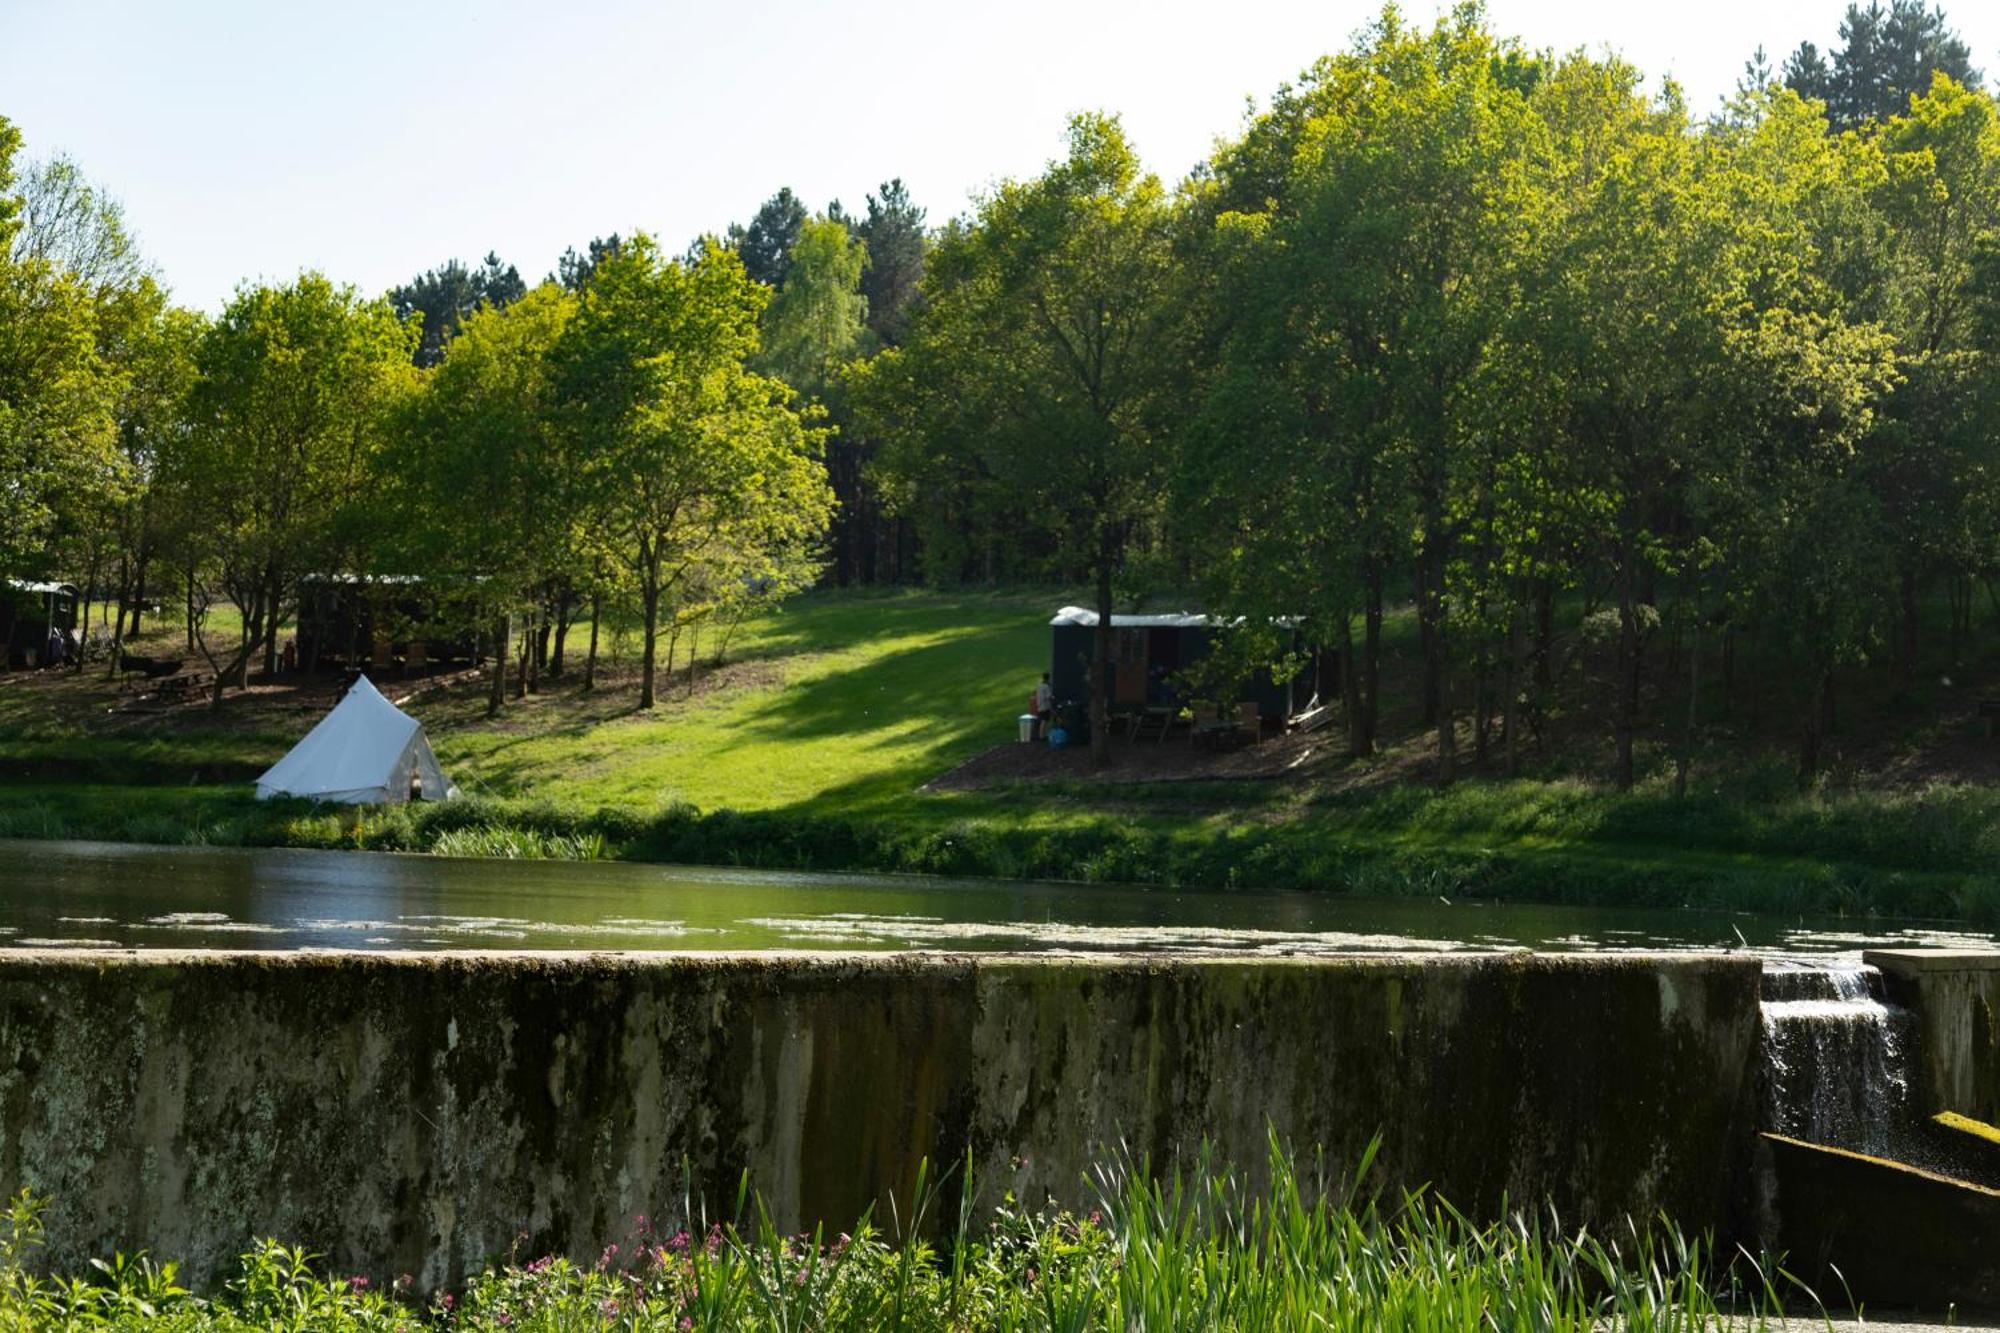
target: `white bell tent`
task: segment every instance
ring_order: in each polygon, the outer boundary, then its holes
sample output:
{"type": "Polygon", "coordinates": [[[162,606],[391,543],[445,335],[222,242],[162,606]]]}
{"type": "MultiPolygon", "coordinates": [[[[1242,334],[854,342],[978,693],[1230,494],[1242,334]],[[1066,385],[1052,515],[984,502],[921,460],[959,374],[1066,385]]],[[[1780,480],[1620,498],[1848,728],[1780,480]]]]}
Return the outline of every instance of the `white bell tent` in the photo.
{"type": "Polygon", "coordinates": [[[409,799],[414,779],[424,800],[443,800],[459,794],[442,772],[419,722],[394,706],[364,676],[357,679],[339,703],[290,752],[257,779],[257,797],[297,796],[319,801],[354,804],[399,802],[409,799]]]}

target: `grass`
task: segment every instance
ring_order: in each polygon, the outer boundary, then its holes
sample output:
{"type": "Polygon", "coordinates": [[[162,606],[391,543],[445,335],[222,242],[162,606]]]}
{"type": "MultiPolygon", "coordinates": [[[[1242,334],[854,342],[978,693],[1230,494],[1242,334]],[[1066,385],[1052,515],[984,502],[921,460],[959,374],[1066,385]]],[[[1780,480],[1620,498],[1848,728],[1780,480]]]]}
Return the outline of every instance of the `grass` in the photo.
{"type": "MultiPolygon", "coordinates": [[[[2000,923],[2000,789],[1980,782],[1931,781],[1894,789],[1857,783],[1800,793],[1781,758],[1761,759],[1753,743],[1704,757],[1689,794],[1674,796],[1657,746],[1651,778],[1618,794],[1543,755],[1543,777],[1469,780],[1438,791],[1396,767],[1421,738],[1409,717],[1384,760],[1319,762],[1298,779],[1156,783],[1020,783],[952,793],[919,790],[929,779],[1005,740],[1047,652],[1045,617],[1060,593],[816,593],[742,629],[720,671],[705,665],[690,688],[684,643],[656,711],[636,712],[630,635],[615,641],[602,688],[586,694],[571,677],[487,720],[478,681],[420,697],[408,706],[424,720],[446,768],[473,798],[444,808],[380,809],[355,820],[310,807],[252,801],[247,783],[325,708],[324,698],[243,697],[217,715],[197,706],[134,721],[105,682],[0,680],[0,780],[0,834],[161,842],[371,847],[473,855],[671,860],[784,868],[968,874],[1161,884],[1946,917],[2000,923]]],[[[1390,654],[1407,652],[1405,617],[1394,622],[1390,654]]]]}
{"type": "MultiPolygon", "coordinates": [[[[633,1232],[586,1265],[562,1257],[496,1262],[460,1291],[418,1296],[406,1277],[332,1274],[303,1251],[268,1242],[243,1255],[238,1273],[219,1293],[201,1297],[179,1285],[173,1266],[118,1255],[86,1277],[39,1279],[25,1263],[40,1238],[39,1204],[23,1196],[0,1231],[0,1327],[225,1330],[280,1327],[356,1333],[438,1327],[485,1333],[526,1330],[842,1330],[1109,1333],[1130,1329],[1331,1330],[1419,1329],[1471,1333],[1764,1328],[1783,1318],[1783,1299],[1817,1307],[1810,1293],[1768,1263],[1719,1263],[1710,1246],[1661,1221],[1606,1239],[1526,1215],[1483,1225],[1422,1194],[1388,1201],[1299,1169],[1274,1145],[1267,1186],[1255,1188],[1203,1159],[1160,1175],[1114,1155],[1096,1173],[1097,1206],[1081,1213],[1005,1205],[982,1219],[961,1202],[955,1215],[898,1228],[866,1215],[841,1234],[779,1235],[755,1196],[740,1193],[732,1221],[706,1224],[694,1207],[664,1225],[637,1218],[633,1232]]],[[[947,1196],[918,1188],[933,1211],[947,1196]]]]}
{"type": "Polygon", "coordinates": [[[650,717],[621,711],[580,724],[566,720],[567,690],[531,703],[515,723],[497,728],[458,713],[432,736],[441,757],[471,790],[500,796],[644,807],[672,801],[745,810],[808,806],[823,811],[899,802],[942,769],[1005,738],[1046,657],[1046,596],[888,594],[806,597],[776,617],[746,626],[730,650],[741,685],[678,698],[670,682],[665,706],[650,717]]]}

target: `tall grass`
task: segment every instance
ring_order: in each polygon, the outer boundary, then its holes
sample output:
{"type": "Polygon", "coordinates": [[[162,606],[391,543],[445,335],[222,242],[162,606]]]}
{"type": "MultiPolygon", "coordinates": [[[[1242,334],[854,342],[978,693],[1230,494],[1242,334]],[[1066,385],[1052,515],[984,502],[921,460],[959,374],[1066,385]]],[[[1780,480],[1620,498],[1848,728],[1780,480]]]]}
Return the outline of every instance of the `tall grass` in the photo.
{"type": "Polygon", "coordinates": [[[495,1263],[458,1292],[418,1297],[407,1278],[332,1274],[300,1250],[266,1242],[243,1256],[237,1276],[211,1297],[186,1291],[172,1266],[118,1256],[84,1279],[41,1279],[28,1272],[27,1253],[40,1240],[39,1204],[17,1199],[0,1234],[0,1327],[382,1330],[428,1327],[470,1330],[683,1330],[1094,1333],[1179,1329],[1361,1333],[1384,1329],[1536,1333],[1767,1328],[1785,1304],[1818,1308],[1808,1291],[1745,1255],[1730,1263],[1665,1222],[1631,1228],[1614,1240],[1564,1230],[1551,1216],[1480,1224],[1427,1195],[1406,1195],[1390,1203],[1300,1172],[1274,1144],[1266,1184],[1255,1188],[1204,1159],[1159,1176],[1113,1154],[1097,1172],[1097,1206],[1082,1212],[1003,1206],[978,1219],[961,1189],[955,1218],[929,1214],[946,1195],[917,1186],[927,1205],[891,1234],[866,1215],[846,1234],[781,1235],[756,1197],[739,1192],[734,1223],[705,1224],[698,1214],[658,1229],[638,1218],[633,1234],[587,1263],[561,1257],[495,1263]]]}

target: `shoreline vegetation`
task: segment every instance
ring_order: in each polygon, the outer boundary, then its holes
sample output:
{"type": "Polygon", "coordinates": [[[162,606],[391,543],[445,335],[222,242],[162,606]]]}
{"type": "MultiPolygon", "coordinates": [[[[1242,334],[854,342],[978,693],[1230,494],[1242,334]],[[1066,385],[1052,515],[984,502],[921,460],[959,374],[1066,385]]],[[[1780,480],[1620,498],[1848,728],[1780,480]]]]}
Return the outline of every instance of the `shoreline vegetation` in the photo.
{"type": "Polygon", "coordinates": [[[0,787],[0,837],[182,845],[348,850],[547,860],[613,860],[790,871],[870,873],[1149,886],[1165,889],[1315,891],[1363,897],[1413,897],[1609,906],[1720,909],[1803,915],[1945,919],[2000,926],[2000,882],[1989,853],[2000,794],[1967,788],[1902,797],[1798,798],[1762,808],[1711,796],[1623,795],[1523,782],[1479,790],[1467,800],[1432,792],[1397,793],[1305,821],[1212,828],[1207,820],[1086,816],[1057,823],[1011,820],[989,809],[916,822],[890,817],[668,806],[653,812],[476,798],[353,814],[213,789],[62,788],[42,795],[0,787]]]}
{"type": "Polygon", "coordinates": [[[42,1277],[32,1271],[47,1202],[22,1194],[0,1220],[0,1327],[352,1330],[766,1330],[1106,1330],[1195,1327],[1240,1330],[1419,1328],[1568,1330],[1769,1327],[1826,1318],[1814,1292],[1771,1261],[1724,1253],[1658,1219],[1605,1238],[1533,1214],[1480,1223],[1426,1193],[1389,1200],[1310,1172],[1273,1144],[1267,1184],[1255,1186],[1202,1156],[1166,1173],[1109,1154],[1095,1171],[1094,1205],[1073,1211],[1006,1200],[989,1212],[918,1175],[913,1226],[866,1214],[845,1231],[781,1235],[746,1180],[736,1196],[734,1222],[709,1222],[692,1206],[676,1220],[639,1218],[591,1264],[561,1257],[522,1258],[527,1236],[457,1291],[420,1292],[409,1274],[338,1274],[304,1250],[266,1241],[245,1251],[236,1277],[208,1296],[180,1287],[173,1264],[120,1254],[86,1277],[42,1277]]]}

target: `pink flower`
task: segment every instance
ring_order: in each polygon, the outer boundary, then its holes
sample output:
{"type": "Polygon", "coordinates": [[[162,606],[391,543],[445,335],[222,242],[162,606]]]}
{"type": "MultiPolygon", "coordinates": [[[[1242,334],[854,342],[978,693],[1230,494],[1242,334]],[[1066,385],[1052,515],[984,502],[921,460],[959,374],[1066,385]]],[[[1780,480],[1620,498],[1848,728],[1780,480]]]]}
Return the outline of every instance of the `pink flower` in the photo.
{"type": "Polygon", "coordinates": [[[371,1280],[365,1275],[356,1274],[346,1279],[351,1291],[359,1292],[368,1288],[371,1280]]]}

